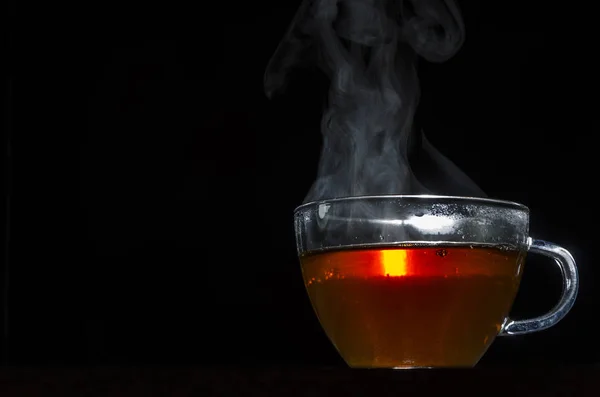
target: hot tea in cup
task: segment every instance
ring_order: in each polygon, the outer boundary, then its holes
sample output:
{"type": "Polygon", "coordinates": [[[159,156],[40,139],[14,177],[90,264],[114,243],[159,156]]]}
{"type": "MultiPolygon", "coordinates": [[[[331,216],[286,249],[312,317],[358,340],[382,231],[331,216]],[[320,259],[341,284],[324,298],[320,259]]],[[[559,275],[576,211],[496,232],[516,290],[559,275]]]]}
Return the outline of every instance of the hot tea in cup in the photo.
{"type": "Polygon", "coordinates": [[[578,284],[576,267],[571,255],[561,247],[528,238],[528,209],[520,204],[496,200],[437,196],[373,196],[330,200],[305,204],[295,211],[295,221],[297,244],[305,285],[315,311],[324,330],[347,364],[352,367],[377,368],[468,367],[475,366],[498,334],[520,334],[541,330],[556,324],[570,309],[574,302],[578,284]],[[530,320],[513,321],[507,318],[519,287],[525,257],[528,251],[537,252],[552,257],[563,271],[565,286],[561,301],[549,314],[530,320]]]}

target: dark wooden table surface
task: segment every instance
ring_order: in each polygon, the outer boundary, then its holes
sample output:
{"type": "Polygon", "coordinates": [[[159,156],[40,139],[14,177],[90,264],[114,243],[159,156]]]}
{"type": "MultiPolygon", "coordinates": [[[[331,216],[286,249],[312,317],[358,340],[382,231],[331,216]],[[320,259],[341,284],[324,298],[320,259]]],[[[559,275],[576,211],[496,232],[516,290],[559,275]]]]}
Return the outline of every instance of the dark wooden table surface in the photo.
{"type": "Polygon", "coordinates": [[[541,396],[600,396],[600,371],[587,368],[549,369],[510,369],[410,371],[314,369],[224,369],[97,368],[93,369],[3,369],[0,373],[0,396],[36,396],[40,395],[63,396],[284,396],[330,396],[334,395],[355,396],[453,395],[496,396],[510,397],[514,395],[541,396]]]}

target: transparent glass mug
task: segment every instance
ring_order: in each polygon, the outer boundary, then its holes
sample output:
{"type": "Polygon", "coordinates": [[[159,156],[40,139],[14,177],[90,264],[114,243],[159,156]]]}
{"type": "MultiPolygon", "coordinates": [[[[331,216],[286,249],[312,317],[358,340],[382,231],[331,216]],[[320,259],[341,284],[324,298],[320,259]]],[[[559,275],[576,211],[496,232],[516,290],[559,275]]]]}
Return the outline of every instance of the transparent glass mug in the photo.
{"type": "Polygon", "coordinates": [[[556,245],[529,237],[529,209],[521,204],[505,201],[469,197],[388,195],[341,198],[308,203],[297,208],[294,213],[296,242],[304,280],[313,307],[324,330],[342,357],[350,367],[375,368],[471,367],[477,364],[497,335],[518,335],[543,330],[556,324],[568,313],[575,301],[578,289],[578,276],[575,261],[568,251],[556,245]],[[512,320],[508,316],[520,283],[525,257],[529,251],[551,257],[561,270],[564,282],[562,295],[558,304],[548,314],[528,320],[512,320]]]}

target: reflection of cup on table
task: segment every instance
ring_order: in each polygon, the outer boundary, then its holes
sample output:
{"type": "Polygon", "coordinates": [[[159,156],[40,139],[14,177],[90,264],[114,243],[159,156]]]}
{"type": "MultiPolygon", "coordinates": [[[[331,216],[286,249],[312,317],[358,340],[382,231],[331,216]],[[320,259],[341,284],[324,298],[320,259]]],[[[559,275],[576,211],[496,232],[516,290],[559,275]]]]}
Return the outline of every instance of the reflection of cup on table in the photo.
{"type": "Polygon", "coordinates": [[[326,333],[349,366],[370,368],[473,367],[498,335],[522,334],[541,330],[554,325],[566,315],[574,303],[578,287],[577,269],[572,256],[563,248],[528,237],[529,211],[525,206],[511,202],[487,199],[439,196],[370,196],[327,200],[304,204],[295,210],[296,241],[306,287],[316,313],[326,333]],[[552,311],[540,317],[528,320],[510,320],[508,314],[519,287],[525,257],[528,251],[540,253],[553,258],[563,272],[564,284],[561,300],[552,311]]]}

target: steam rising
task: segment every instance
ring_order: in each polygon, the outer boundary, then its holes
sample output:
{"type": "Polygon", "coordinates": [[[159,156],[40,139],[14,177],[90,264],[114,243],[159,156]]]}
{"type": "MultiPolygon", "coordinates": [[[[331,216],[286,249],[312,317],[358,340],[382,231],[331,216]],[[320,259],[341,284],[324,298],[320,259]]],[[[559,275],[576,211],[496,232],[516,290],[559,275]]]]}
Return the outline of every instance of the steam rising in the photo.
{"type": "Polygon", "coordinates": [[[319,65],[331,80],[328,105],[322,117],[321,128],[323,143],[317,178],[304,202],[340,197],[387,194],[441,194],[475,196],[486,196],[468,177],[429,143],[421,131],[414,131],[413,122],[419,99],[419,84],[415,65],[418,55],[431,62],[442,62],[452,57],[460,48],[464,40],[464,25],[458,8],[453,0],[304,0],[284,38],[269,63],[265,76],[265,90],[269,97],[284,88],[289,70],[308,59],[318,59],[319,65]],[[409,160],[420,165],[420,174],[415,176],[409,160]]]}

